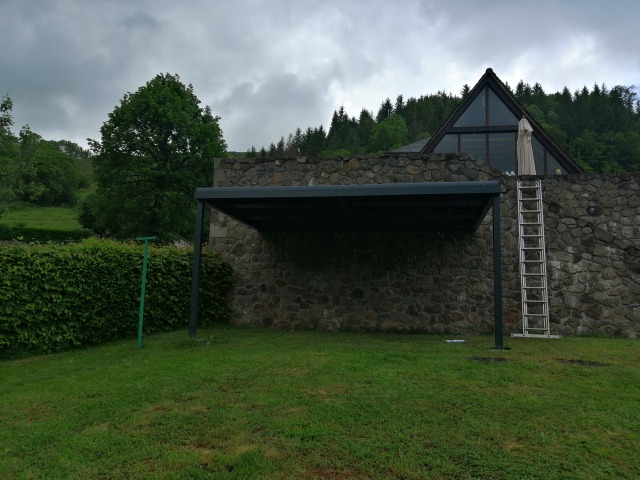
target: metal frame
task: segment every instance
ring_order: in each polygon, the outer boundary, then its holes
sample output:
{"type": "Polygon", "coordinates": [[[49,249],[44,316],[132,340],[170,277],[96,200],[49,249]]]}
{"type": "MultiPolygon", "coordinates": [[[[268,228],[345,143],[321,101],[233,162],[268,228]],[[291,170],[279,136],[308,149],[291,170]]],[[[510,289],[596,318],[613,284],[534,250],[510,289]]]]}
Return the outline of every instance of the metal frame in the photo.
{"type": "MultiPolygon", "coordinates": [[[[354,185],[259,187],[216,187],[198,188],[194,194],[197,204],[189,329],[189,336],[195,339],[197,335],[200,279],[201,273],[201,251],[205,203],[229,215],[253,228],[251,213],[256,207],[262,211],[284,206],[304,211],[311,219],[327,206],[343,208],[342,214],[357,221],[363,211],[352,209],[349,202],[356,198],[366,209],[368,201],[367,215],[375,216],[378,209],[375,201],[386,200],[402,213],[403,203],[416,198],[429,199],[436,202],[412,207],[415,212],[422,212],[423,216],[442,223],[430,226],[429,232],[441,225],[441,231],[475,231],[489,210],[493,209],[493,251],[495,350],[503,349],[503,325],[500,214],[500,199],[501,187],[498,181],[476,181],[472,182],[442,182],[399,184],[354,185]],[[451,218],[436,216],[438,201],[443,204],[474,208],[474,214],[461,216],[451,223],[451,218]],[[230,206],[249,202],[251,208],[233,210],[230,206]]],[[[336,231],[326,217],[322,217],[324,231],[336,231]]],[[[413,223],[404,229],[399,224],[394,231],[401,232],[416,231],[413,223]]],[[[271,217],[273,222],[281,226],[277,218],[271,217]]],[[[262,224],[263,229],[269,229],[269,225],[262,224]]],[[[368,227],[360,231],[373,231],[368,227]]]]}

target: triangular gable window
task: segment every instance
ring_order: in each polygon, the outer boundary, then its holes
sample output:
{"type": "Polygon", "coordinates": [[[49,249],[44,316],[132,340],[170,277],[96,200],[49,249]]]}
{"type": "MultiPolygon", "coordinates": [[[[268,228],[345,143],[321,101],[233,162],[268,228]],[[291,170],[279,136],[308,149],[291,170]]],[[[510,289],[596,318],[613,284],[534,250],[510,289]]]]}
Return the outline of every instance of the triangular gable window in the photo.
{"type": "Polygon", "coordinates": [[[453,126],[454,128],[461,127],[496,126],[517,125],[518,119],[497,96],[493,90],[487,86],[480,92],[472,103],[467,108],[453,126]]]}
{"type": "Polygon", "coordinates": [[[466,152],[496,168],[505,173],[517,173],[516,146],[518,124],[521,117],[527,118],[533,127],[533,147],[537,175],[576,173],[582,171],[548,136],[543,130],[523,109],[513,95],[495,75],[491,69],[487,69],[485,74],[440,129],[419,152],[422,153],[443,153],[466,152]]]}
{"type": "Polygon", "coordinates": [[[475,100],[467,108],[453,126],[456,127],[473,127],[486,125],[486,86],[483,91],[479,93],[475,100]]]}
{"type": "Polygon", "coordinates": [[[488,88],[489,104],[489,126],[495,126],[518,125],[519,120],[497,96],[492,89],[488,88]]]}

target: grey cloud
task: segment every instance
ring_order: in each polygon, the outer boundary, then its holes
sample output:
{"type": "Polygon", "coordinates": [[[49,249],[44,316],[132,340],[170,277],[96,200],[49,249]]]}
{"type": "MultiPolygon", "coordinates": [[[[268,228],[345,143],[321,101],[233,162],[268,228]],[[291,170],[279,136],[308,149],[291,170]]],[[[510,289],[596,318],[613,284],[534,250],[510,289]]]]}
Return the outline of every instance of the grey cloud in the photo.
{"type": "Polygon", "coordinates": [[[122,19],[119,23],[126,29],[131,29],[153,30],[159,27],[159,23],[152,15],[139,11],[138,11],[131,15],[128,15],[122,19]]]}
{"type": "Polygon", "coordinates": [[[278,140],[281,136],[286,136],[298,127],[317,126],[321,123],[323,118],[330,118],[330,114],[327,110],[325,101],[326,85],[312,84],[291,74],[274,74],[264,79],[263,83],[256,85],[245,83],[238,86],[228,97],[217,103],[216,108],[222,118],[221,124],[225,137],[230,145],[240,150],[245,150],[253,145],[258,149],[278,140]]]}
{"type": "Polygon", "coordinates": [[[9,93],[14,101],[14,116],[18,125],[28,123],[44,137],[80,140],[98,137],[100,125],[126,92],[133,91],[161,72],[178,73],[185,83],[192,83],[199,98],[221,117],[225,137],[232,150],[267,144],[297,128],[329,123],[333,110],[345,103],[349,114],[358,115],[360,108],[376,109],[383,99],[402,93],[405,97],[433,93],[439,90],[458,92],[464,83],[473,84],[487,67],[492,67],[501,78],[513,84],[521,78],[531,83],[540,82],[549,91],[567,85],[571,90],[596,82],[610,85],[640,83],[640,57],[637,53],[635,34],[640,15],[634,0],[593,0],[576,3],[541,0],[537,2],[457,0],[342,1],[338,0],[233,0],[176,2],[168,0],[114,0],[107,2],[89,2],[82,0],[0,0],[0,94],[9,93]]]}

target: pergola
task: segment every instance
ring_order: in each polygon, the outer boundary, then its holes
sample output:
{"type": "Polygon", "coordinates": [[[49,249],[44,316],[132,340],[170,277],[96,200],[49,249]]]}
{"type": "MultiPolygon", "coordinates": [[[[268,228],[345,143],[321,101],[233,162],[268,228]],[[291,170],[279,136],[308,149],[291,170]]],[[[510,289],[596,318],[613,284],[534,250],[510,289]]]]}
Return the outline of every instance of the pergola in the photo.
{"type": "Polygon", "coordinates": [[[496,181],[469,181],[465,182],[441,182],[393,184],[309,186],[229,187],[216,187],[198,188],[195,193],[197,205],[189,332],[191,339],[197,336],[201,255],[204,209],[206,204],[246,225],[263,232],[460,232],[474,233],[490,209],[493,209],[493,249],[495,349],[503,349],[503,326],[500,215],[500,184],[496,181]]]}

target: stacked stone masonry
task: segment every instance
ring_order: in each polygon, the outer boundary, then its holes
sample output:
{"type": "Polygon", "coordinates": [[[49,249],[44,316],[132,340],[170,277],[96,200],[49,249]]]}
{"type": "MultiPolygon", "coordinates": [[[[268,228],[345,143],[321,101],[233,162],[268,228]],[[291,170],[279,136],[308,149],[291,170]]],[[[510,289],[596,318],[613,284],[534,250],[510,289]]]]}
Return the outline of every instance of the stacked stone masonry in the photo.
{"type": "MultiPolygon", "coordinates": [[[[493,332],[493,287],[491,211],[474,234],[426,234],[408,233],[386,234],[262,234],[213,210],[209,246],[227,257],[235,269],[235,283],[229,298],[236,324],[291,329],[420,332],[461,334],[493,332]]],[[[551,332],[563,335],[598,335],[640,337],[640,174],[564,175],[542,176],[549,293],[551,332]]],[[[506,333],[521,331],[520,279],[518,269],[516,177],[507,176],[463,153],[401,156],[334,158],[226,159],[216,160],[213,186],[335,185],[498,180],[502,185],[501,206],[504,323],[506,333]]]]}

